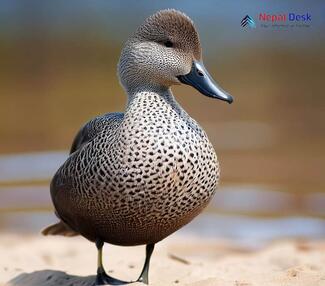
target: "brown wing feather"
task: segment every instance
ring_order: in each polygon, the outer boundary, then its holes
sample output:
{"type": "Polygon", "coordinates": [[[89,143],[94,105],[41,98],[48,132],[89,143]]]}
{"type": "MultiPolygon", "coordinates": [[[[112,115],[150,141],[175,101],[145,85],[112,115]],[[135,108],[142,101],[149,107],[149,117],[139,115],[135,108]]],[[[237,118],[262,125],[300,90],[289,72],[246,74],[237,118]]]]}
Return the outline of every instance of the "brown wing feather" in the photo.
{"type": "MultiPolygon", "coordinates": [[[[77,134],[74,139],[70,150],[70,154],[71,154],[79,150],[84,145],[91,141],[98,133],[102,131],[103,126],[112,124],[116,122],[121,122],[123,118],[124,114],[122,113],[109,113],[102,116],[99,116],[93,119],[88,122],[81,128],[77,134]]],[[[79,235],[79,233],[73,230],[65,223],[61,220],[57,223],[49,226],[42,230],[42,235],[61,235],[70,237],[79,235]]],[[[56,213],[59,218],[58,214],[56,213]]]]}

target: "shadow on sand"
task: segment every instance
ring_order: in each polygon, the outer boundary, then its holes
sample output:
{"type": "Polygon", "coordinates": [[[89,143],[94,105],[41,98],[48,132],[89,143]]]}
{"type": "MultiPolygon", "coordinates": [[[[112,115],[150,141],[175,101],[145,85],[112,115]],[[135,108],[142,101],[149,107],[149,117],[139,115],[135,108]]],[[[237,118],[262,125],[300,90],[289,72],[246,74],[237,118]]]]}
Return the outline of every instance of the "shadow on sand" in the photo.
{"type": "MultiPolygon", "coordinates": [[[[24,273],[20,274],[8,282],[5,286],[59,286],[57,285],[64,286],[95,286],[95,282],[96,276],[92,275],[93,276],[84,276],[86,277],[71,275],[61,271],[51,270],[40,270],[42,271],[37,271],[30,273],[24,273]]],[[[124,283],[114,283],[114,285],[125,285],[125,281],[124,283]]],[[[126,284],[131,284],[135,282],[130,282],[126,284]]]]}

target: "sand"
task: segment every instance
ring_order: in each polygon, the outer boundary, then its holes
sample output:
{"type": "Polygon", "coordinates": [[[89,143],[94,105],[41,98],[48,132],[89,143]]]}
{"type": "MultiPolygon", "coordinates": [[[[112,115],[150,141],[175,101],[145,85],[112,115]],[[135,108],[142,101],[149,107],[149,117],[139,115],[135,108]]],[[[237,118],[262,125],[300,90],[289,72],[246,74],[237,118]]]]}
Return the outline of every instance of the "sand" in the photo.
{"type": "MultiPolygon", "coordinates": [[[[153,255],[150,272],[150,285],[157,286],[165,285],[210,286],[262,286],[286,286],[297,285],[316,286],[325,285],[325,241],[284,240],[271,243],[261,249],[252,251],[237,246],[231,242],[174,236],[158,244],[153,255]]],[[[14,286],[62,285],[67,286],[92,285],[96,268],[96,247],[82,238],[44,237],[36,235],[0,234],[0,284],[14,286]]],[[[136,279],[141,270],[144,257],[144,247],[119,247],[106,244],[104,250],[104,264],[110,275],[127,281],[136,279]]],[[[131,285],[144,285],[139,282],[131,285]]]]}

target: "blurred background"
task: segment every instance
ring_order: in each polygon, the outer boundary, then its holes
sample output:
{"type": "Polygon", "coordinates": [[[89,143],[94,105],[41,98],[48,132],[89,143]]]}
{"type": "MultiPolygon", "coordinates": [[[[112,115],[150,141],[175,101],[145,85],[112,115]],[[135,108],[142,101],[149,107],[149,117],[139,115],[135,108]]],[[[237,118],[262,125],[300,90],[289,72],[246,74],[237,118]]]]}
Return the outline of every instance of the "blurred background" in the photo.
{"type": "Polygon", "coordinates": [[[178,86],[172,90],[186,111],[204,127],[216,149],[222,168],[221,187],[206,212],[181,232],[234,239],[248,243],[286,237],[325,237],[325,231],[325,111],[324,83],[325,65],[325,6],[323,1],[169,1],[60,1],[32,1],[1,0],[0,5],[0,232],[37,232],[47,224],[56,220],[49,196],[49,182],[55,171],[66,158],[72,141],[79,128],[92,117],[108,112],[124,110],[126,98],[117,78],[116,69],[120,51],[124,42],[147,16],[162,8],[174,8],[183,11],[193,19],[200,33],[205,65],[218,83],[235,98],[234,104],[230,105],[203,96],[190,87],[178,86]],[[294,13],[301,14],[310,13],[312,20],[307,25],[290,27],[262,27],[257,15],[264,12],[270,14],[294,13]],[[247,14],[255,19],[256,29],[240,26],[241,19],[247,14]]]}

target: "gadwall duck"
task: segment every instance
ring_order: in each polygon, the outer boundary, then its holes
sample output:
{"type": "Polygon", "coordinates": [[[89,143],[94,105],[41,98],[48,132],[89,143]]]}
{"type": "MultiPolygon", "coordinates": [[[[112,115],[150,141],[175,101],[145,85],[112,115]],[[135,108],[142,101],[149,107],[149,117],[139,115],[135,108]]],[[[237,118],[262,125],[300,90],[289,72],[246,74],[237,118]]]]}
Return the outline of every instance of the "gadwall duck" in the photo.
{"type": "Polygon", "coordinates": [[[145,20],[135,33],[126,43],[122,51],[118,67],[119,79],[128,97],[127,107],[124,113],[109,113],[92,119],[81,128],[72,145],[70,156],[53,177],[50,188],[53,203],[60,222],[45,229],[44,234],[73,236],[79,234],[96,244],[98,251],[97,285],[110,284],[122,284],[123,282],[107,275],[102,264],[102,249],[104,242],[124,246],[146,245],[146,258],[142,272],[137,280],[148,284],[148,272],[150,260],[154,245],[188,223],[204,209],[214,194],[219,180],[219,165],[215,151],[206,134],[199,124],[188,115],[176,101],[171,91],[171,86],[183,83],[192,86],[204,95],[231,103],[233,98],[217,86],[203,65],[199,36],[190,18],[181,12],[169,9],[160,11],[145,20]]]}

